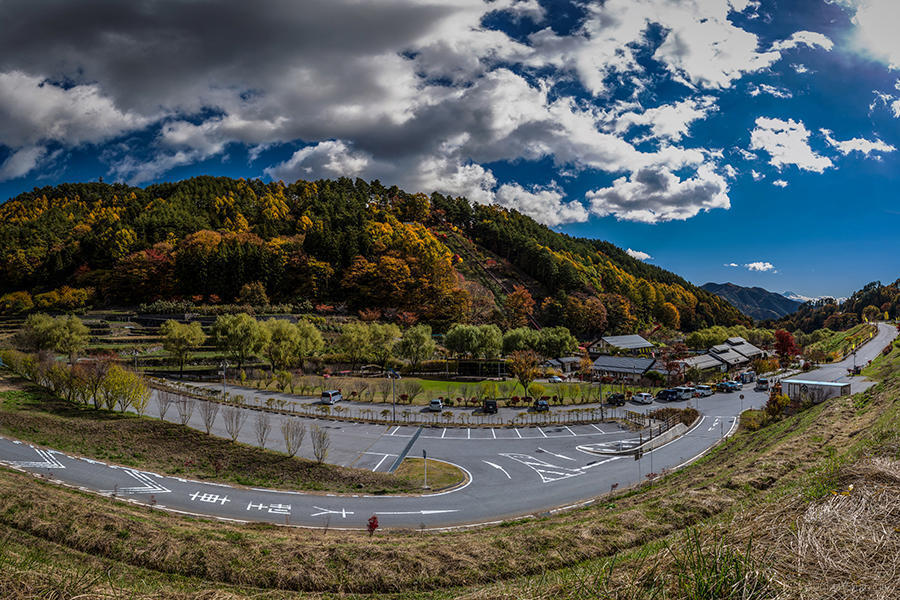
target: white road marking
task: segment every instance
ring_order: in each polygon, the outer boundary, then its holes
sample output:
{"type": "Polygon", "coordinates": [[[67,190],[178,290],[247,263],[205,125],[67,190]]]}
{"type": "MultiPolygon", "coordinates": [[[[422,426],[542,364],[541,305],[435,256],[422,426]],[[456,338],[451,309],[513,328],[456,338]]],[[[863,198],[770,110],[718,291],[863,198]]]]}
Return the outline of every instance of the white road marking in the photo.
{"type": "Polygon", "coordinates": [[[606,433],[595,424],[591,424],[593,428],[597,430],[597,431],[602,433],[606,433]]]}
{"type": "Polygon", "coordinates": [[[372,470],[373,472],[377,471],[377,470],[388,457],[387,453],[382,458],[372,470]]]}
{"type": "Polygon", "coordinates": [[[546,433],[539,427],[537,427],[537,430],[541,433],[544,438],[546,438],[548,437],[546,433]]]}
{"type": "Polygon", "coordinates": [[[392,436],[395,435],[398,430],[399,430],[400,426],[395,426],[394,430],[388,434],[392,436]]]}
{"type": "MultiPolygon", "coordinates": [[[[439,514],[459,512],[457,509],[443,509],[439,510],[431,510],[409,511],[375,511],[374,514],[383,515],[408,515],[419,514],[424,515],[439,514]]],[[[352,512],[347,514],[353,514],[352,512]]]]}
{"type": "Polygon", "coordinates": [[[509,473],[501,466],[486,460],[483,460],[483,462],[499,470],[504,473],[507,477],[508,479],[512,479],[509,473]]]}
{"type": "Polygon", "coordinates": [[[513,460],[527,466],[536,472],[544,483],[551,483],[559,480],[583,475],[584,471],[576,469],[572,469],[557,466],[529,455],[514,453],[503,453],[499,455],[513,460]]]}
{"type": "Polygon", "coordinates": [[[45,459],[42,461],[11,461],[7,464],[24,468],[36,468],[59,469],[65,469],[65,466],[60,463],[52,454],[60,454],[62,453],[32,447],[41,459],[45,459]]]}
{"type": "Polygon", "coordinates": [[[570,432],[572,436],[576,436],[577,437],[575,433],[567,426],[564,426],[564,428],[570,432]]]}
{"type": "Polygon", "coordinates": [[[467,428],[467,439],[471,439],[471,429],[467,428]]]}
{"type": "Polygon", "coordinates": [[[496,440],[496,434],[494,428],[491,428],[491,432],[494,440],[495,438],[496,440]]]}
{"type": "Polygon", "coordinates": [[[514,430],[517,434],[517,435],[521,440],[522,436],[517,428],[514,428],[514,430]]]}
{"type": "MultiPolygon", "coordinates": [[[[113,492],[125,494],[144,494],[148,493],[153,494],[171,493],[170,489],[164,487],[150,478],[151,473],[146,473],[127,468],[121,469],[139,482],[145,485],[139,486],[119,488],[115,490],[109,490],[101,491],[101,493],[113,493],[113,492]]],[[[111,466],[114,469],[119,467],[111,466]]]]}
{"type": "Polygon", "coordinates": [[[442,439],[443,439],[446,433],[446,429],[445,427],[442,431],[441,438],[442,439]]]}
{"type": "Polygon", "coordinates": [[[343,509],[339,510],[335,510],[325,509],[317,506],[313,506],[313,508],[321,512],[313,513],[309,516],[317,516],[334,514],[339,515],[343,518],[347,518],[347,515],[352,515],[356,513],[343,509]]]}
{"type": "Polygon", "coordinates": [[[559,458],[560,458],[572,461],[576,459],[574,459],[564,455],[554,453],[544,449],[540,447],[536,449],[544,453],[550,454],[559,458]]]}

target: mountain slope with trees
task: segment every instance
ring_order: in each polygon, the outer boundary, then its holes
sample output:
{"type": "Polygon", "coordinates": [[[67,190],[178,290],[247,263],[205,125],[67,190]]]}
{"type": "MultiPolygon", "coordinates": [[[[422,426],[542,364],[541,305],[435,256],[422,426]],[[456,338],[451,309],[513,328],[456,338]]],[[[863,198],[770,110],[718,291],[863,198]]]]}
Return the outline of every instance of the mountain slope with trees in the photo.
{"type": "Polygon", "coordinates": [[[346,179],[282,183],[205,176],[143,188],[103,183],[64,184],[23,193],[0,206],[0,310],[9,313],[126,305],[173,300],[196,304],[292,305],[299,310],[373,311],[386,321],[431,323],[440,329],[457,322],[565,326],[582,336],[633,331],[656,324],[688,331],[709,326],[746,324],[749,320],[729,304],[672,273],[634,259],[610,243],[559,234],[517,212],[441,195],[413,194],[375,182],[346,179]]]}
{"type": "Polygon", "coordinates": [[[900,279],[885,286],[879,281],[871,282],[842,302],[829,298],[825,298],[805,303],[794,313],[770,323],[774,327],[807,333],[824,328],[836,331],[847,330],[863,322],[900,317],[900,279]]]}
{"type": "Polygon", "coordinates": [[[744,287],[729,282],[721,284],[710,282],[699,287],[723,298],[747,315],[757,320],[776,319],[793,313],[803,304],[760,287],[744,287]]]}

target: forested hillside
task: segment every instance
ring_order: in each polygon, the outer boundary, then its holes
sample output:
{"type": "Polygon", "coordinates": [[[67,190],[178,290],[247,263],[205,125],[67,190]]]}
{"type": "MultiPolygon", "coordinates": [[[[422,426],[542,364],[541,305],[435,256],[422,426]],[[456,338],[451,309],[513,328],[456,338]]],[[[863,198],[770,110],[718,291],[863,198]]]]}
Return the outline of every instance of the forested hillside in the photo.
{"type": "Polygon", "coordinates": [[[140,304],[156,300],[181,300],[196,304],[292,304],[324,310],[373,311],[388,319],[423,320],[441,326],[458,321],[511,323],[532,312],[542,325],[565,325],[582,335],[631,331],[656,324],[687,331],[709,326],[748,323],[747,318],[721,299],[662,269],[637,261],[610,243],[561,235],[516,212],[435,194],[411,194],[373,182],[345,179],[283,183],[201,177],[141,188],[105,183],[67,184],[26,192],[0,206],[0,311],[17,312],[140,304]]]}
{"type": "Polygon", "coordinates": [[[800,307],[801,303],[760,287],[744,287],[728,282],[722,284],[710,282],[705,284],[701,288],[722,297],[747,315],[757,320],[776,319],[793,313],[800,307]]]}
{"type": "Polygon", "coordinates": [[[888,285],[884,285],[878,281],[870,283],[841,303],[829,298],[806,303],[800,307],[798,311],[774,322],[773,325],[794,331],[809,333],[817,329],[826,328],[836,331],[846,330],[862,322],[900,317],[900,279],[888,285]]]}

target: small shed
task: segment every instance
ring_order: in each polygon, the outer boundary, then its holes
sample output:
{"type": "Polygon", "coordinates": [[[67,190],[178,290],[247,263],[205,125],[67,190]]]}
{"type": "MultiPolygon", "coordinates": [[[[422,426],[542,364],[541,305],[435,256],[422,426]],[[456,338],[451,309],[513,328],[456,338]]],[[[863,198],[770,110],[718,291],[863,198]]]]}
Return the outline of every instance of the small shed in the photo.
{"type": "Polygon", "coordinates": [[[841,396],[850,395],[851,391],[851,384],[848,382],[839,382],[817,381],[797,379],[787,379],[781,381],[783,393],[793,401],[820,403],[828,399],[841,396]]]}

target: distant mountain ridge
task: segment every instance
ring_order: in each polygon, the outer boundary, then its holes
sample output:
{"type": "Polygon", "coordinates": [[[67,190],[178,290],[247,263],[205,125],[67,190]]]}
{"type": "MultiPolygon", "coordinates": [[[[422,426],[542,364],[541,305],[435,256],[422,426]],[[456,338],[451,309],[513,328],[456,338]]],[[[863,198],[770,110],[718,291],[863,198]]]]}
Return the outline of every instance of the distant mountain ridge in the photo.
{"type": "Polygon", "coordinates": [[[769,291],[759,287],[745,287],[730,283],[715,283],[709,282],[699,287],[705,290],[722,297],[744,313],[757,320],[777,319],[793,313],[799,309],[803,302],[788,297],[784,295],[769,291]]]}
{"type": "Polygon", "coordinates": [[[813,302],[827,298],[834,298],[837,303],[841,303],[848,298],[838,298],[831,296],[822,296],[814,297],[804,296],[791,291],[786,291],[781,295],[789,299],[803,303],[809,302],[813,302]]]}

